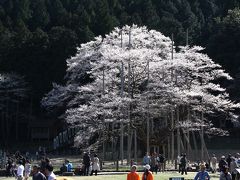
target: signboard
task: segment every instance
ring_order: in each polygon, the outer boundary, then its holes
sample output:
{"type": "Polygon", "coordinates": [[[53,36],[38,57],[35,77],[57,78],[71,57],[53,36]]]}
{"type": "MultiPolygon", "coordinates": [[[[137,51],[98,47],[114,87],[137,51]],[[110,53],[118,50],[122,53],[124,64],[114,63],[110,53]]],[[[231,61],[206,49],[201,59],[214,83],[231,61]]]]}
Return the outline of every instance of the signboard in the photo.
{"type": "Polygon", "coordinates": [[[184,177],[170,177],[169,180],[184,180],[184,177]]]}

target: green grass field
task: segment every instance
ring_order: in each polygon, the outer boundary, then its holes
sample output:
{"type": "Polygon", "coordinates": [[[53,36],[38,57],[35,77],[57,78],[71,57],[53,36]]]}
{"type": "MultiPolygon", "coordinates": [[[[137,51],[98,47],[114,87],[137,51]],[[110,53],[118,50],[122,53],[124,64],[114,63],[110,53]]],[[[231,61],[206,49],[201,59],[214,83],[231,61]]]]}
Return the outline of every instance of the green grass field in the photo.
{"type": "MultiPolygon", "coordinates": [[[[60,180],[126,180],[127,174],[121,174],[119,175],[108,175],[90,176],[73,176],[69,177],[63,176],[57,176],[57,179],[60,180]]],[[[162,173],[154,174],[154,180],[169,180],[170,177],[183,177],[187,180],[193,179],[196,173],[194,172],[190,172],[186,175],[180,175],[179,173],[175,172],[165,172],[167,173],[162,173]]],[[[219,173],[216,174],[212,174],[210,173],[211,180],[218,180],[219,178],[219,173]]],[[[14,180],[16,179],[12,178],[0,177],[0,180],[14,180]]],[[[29,178],[29,180],[32,180],[32,178],[29,178]]],[[[143,173],[139,173],[140,175],[143,173]]]]}

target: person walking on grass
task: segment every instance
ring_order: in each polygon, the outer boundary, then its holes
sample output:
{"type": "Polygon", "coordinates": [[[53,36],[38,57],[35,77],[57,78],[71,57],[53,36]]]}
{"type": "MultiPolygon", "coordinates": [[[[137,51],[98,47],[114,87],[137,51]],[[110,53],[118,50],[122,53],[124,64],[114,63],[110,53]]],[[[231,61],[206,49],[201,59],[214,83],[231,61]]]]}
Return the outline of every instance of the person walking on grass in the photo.
{"type": "Polygon", "coordinates": [[[34,165],[33,168],[32,172],[33,176],[32,175],[32,180],[47,180],[45,175],[44,174],[40,172],[40,167],[36,165],[34,165]]]}
{"type": "Polygon", "coordinates": [[[186,154],[183,154],[183,155],[180,160],[181,168],[181,174],[182,176],[185,172],[185,175],[187,175],[187,170],[186,165],[187,167],[187,161],[186,154]]]}
{"type": "Polygon", "coordinates": [[[97,172],[100,170],[99,159],[97,155],[98,154],[94,154],[94,156],[92,164],[92,170],[91,174],[92,176],[94,172],[96,177],[97,176],[97,172]]]}
{"type": "Polygon", "coordinates": [[[25,165],[25,180],[28,180],[29,177],[31,172],[31,165],[30,160],[27,159],[25,165]]]}
{"type": "Polygon", "coordinates": [[[224,165],[221,172],[220,173],[220,180],[232,180],[232,177],[229,171],[229,167],[226,165],[224,165]]]}
{"type": "Polygon", "coordinates": [[[210,162],[211,160],[210,164],[211,162],[212,172],[215,173],[217,169],[217,159],[215,154],[213,154],[213,157],[212,155],[210,162]]]}
{"type": "Polygon", "coordinates": [[[200,165],[200,170],[196,175],[194,178],[194,180],[210,180],[210,177],[207,171],[206,170],[206,166],[203,164],[200,165]]]}
{"type": "Polygon", "coordinates": [[[19,165],[17,169],[17,180],[23,180],[23,178],[24,168],[23,163],[20,159],[19,164],[19,165]]]}
{"type": "Polygon", "coordinates": [[[143,165],[146,165],[151,163],[151,159],[148,152],[146,152],[145,156],[143,158],[143,165]]]}
{"type": "Polygon", "coordinates": [[[47,180],[56,180],[56,176],[53,172],[53,166],[51,164],[47,164],[49,165],[46,165],[45,169],[45,173],[47,178],[47,180]]]}
{"type": "Polygon", "coordinates": [[[88,153],[86,152],[85,151],[83,158],[84,170],[83,174],[86,176],[90,175],[89,174],[90,162],[90,157],[88,153]]]}
{"type": "Polygon", "coordinates": [[[149,164],[148,163],[145,167],[144,165],[144,172],[142,176],[142,180],[153,180],[154,179],[151,170],[150,172],[150,168],[151,168],[149,164]]]}
{"type": "Polygon", "coordinates": [[[219,167],[219,171],[221,172],[225,172],[223,171],[227,168],[225,168],[227,165],[227,163],[225,159],[225,156],[221,156],[221,158],[218,165],[219,167]]]}
{"type": "Polygon", "coordinates": [[[134,165],[131,167],[131,171],[132,172],[128,173],[127,178],[127,180],[140,180],[140,176],[137,172],[137,167],[138,166],[134,165]]]}

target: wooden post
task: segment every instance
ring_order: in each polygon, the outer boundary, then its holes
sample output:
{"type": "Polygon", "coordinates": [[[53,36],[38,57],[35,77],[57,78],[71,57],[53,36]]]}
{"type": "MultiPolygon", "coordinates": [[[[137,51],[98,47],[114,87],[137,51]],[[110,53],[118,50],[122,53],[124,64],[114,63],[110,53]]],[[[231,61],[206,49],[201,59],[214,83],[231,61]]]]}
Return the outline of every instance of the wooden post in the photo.
{"type": "MultiPolygon", "coordinates": [[[[129,120],[128,127],[128,157],[127,162],[129,165],[131,158],[131,133],[132,135],[130,124],[131,124],[131,120],[130,113],[131,107],[130,109],[131,104],[129,102],[128,109],[128,122],[129,120]]],[[[130,69],[131,67],[130,60],[129,58],[128,65],[128,97],[131,98],[130,92],[131,94],[130,87],[130,83],[131,79],[130,77],[131,73],[131,69],[130,69]]],[[[131,47],[131,29],[129,32],[129,51],[131,47]]]]}
{"type": "Polygon", "coordinates": [[[180,148],[180,143],[181,139],[180,134],[179,119],[179,107],[178,105],[176,109],[177,113],[177,127],[178,125],[177,130],[177,155],[180,155],[181,147],[180,148]]]}
{"type": "Polygon", "coordinates": [[[167,137],[168,148],[167,159],[169,160],[171,157],[171,153],[170,152],[171,148],[170,141],[170,137],[167,137]]]}
{"type": "Polygon", "coordinates": [[[105,95],[105,70],[103,66],[103,73],[102,71],[103,75],[102,73],[103,77],[102,84],[103,84],[102,89],[103,87],[103,95],[105,95]]]}
{"type": "Polygon", "coordinates": [[[135,128],[134,133],[134,146],[135,144],[134,149],[134,160],[137,164],[137,132],[135,128]]]}
{"type": "MultiPolygon", "coordinates": [[[[174,49],[173,44],[173,35],[172,33],[171,44],[171,58],[173,61],[173,47],[174,49]]],[[[174,74],[172,66],[170,71],[172,72],[170,72],[171,76],[171,81],[173,81],[174,75],[174,74]]]]}
{"type": "Polygon", "coordinates": [[[123,132],[124,134],[123,130],[124,132],[123,127],[124,129],[123,124],[123,122],[121,122],[121,130],[120,145],[120,153],[121,161],[121,165],[123,165],[124,153],[124,148],[123,150],[124,142],[124,137],[123,132]]]}
{"type": "Polygon", "coordinates": [[[123,40],[122,33],[122,29],[120,30],[121,42],[121,49],[123,46],[123,40]]]}
{"type": "Polygon", "coordinates": [[[17,100],[17,104],[16,117],[15,123],[16,129],[16,134],[15,138],[18,142],[18,136],[19,138],[18,133],[18,122],[19,118],[18,120],[19,115],[18,117],[19,113],[19,103],[17,100]]]}
{"type": "Polygon", "coordinates": [[[5,115],[6,121],[6,146],[8,149],[9,137],[9,116],[10,118],[9,111],[9,100],[8,91],[5,92],[7,92],[7,96],[5,97],[7,97],[6,104],[6,117],[5,115]]]}
{"type": "Polygon", "coordinates": [[[173,40],[174,36],[172,32],[171,39],[171,58],[173,61],[173,51],[174,47],[172,46],[174,46],[173,42],[174,38],[173,40]]]}
{"type": "MultiPolygon", "coordinates": [[[[149,94],[149,89],[147,86],[147,152],[150,153],[150,147],[149,143],[150,137],[149,138],[150,134],[149,136],[150,131],[149,133],[150,129],[150,125],[149,112],[149,96],[148,92],[149,94]]],[[[149,61],[146,63],[148,63],[147,66],[148,70],[147,68],[147,75],[148,83],[149,85],[149,61]]]]}
{"type": "MultiPolygon", "coordinates": [[[[187,128],[187,143],[188,141],[187,146],[187,154],[189,158],[190,156],[190,146],[191,148],[190,139],[189,128],[187,128]]],[[[188,106],[187,109],[188,113],[187,111],[187,119],[189,123],[190,121],[190,106],[188,106]]]]}
{"type": "Polygon", "coordinates": [[[198,148],[195,135],[194,131],[192,131],[193,140],[194,144],[194,151],[195,149],[194,153],[193,153],[195,158],[193,159],[195,160],[199,160],[197,159],[198,155],[197,157],[198,153],[198,148]]]}
{"type": "Polygon", "coordinates": [[[204,132],[203,127],[204,129],[203,124],[203,111],[202,109],[201,116],[202,123],[201,128],[201,136],[200,134],[201,140],[201,160],[204,160],[204,132]]]}
{"type": "MultiPolygon", "coordinates": [[[[102,73],[103,77],[103,80],[102,84],[103,82],[103,86],[102,89],[103,87],[103,92],[102,93],[104,97],[105,93],[105,75],[104,66],[103,68],[103,75],[102,73]]],[[[105,159],[105,135],[102,136],[104,136],[103,139],[103,150],[102,161],[106,160],[105,159]]],[[[106,125],[104,121],[105,127],[106,125]]],[[[103,118],[105,118],[104,116],[103,118]]]]}
{"type": "MultiPolygon", "coordinates": [[[[114,152],[114,136],[112,136],[111,148],[112,150],[112,160],[115,161],[115,159],[114,156],[115,158],[114,154],[115,150],[114,152]]],[[[112,124],[112,128],[111,128],[113,132],[114,130],[114,122],[112,122],[111,126],[112,124]]]]}
{"type": "Polygon", "coordinates": [[[174,161],[174,116],[173,112],[174,114],[173,109],[171,109],[171,127],[172,131],[171,138],[171,159],[173,163],[174,161]]]}
{"type": "Polygon", "coordinates": [[[2,130],[1,128],[2,136],[2,140],[4,143],[3,147],[7,148],[5,147],[6,143],[5,145],[6,141],[5,138],[6,140],[6,135],[5,131],[6,133],[5,120],[5,114],[3,109],[1,114],[2,116],[1,124],[2,130]]]}
{"type": "MultiPolygon", "coordinates": [[[[121,122],[121,130],[120,145],[120,151],[121,165],[123,165],[124,153],[124,132],[123,127],[124,129],[123,122],[121,122]]],[[[124,65],[122,61],[121,63],[121,96],[123,99],[124,85],[124,65]]],[[[120,33],[121,37],[121,48],[123,47],[123,43],[122,32],[122,28],[120,33]]]]}

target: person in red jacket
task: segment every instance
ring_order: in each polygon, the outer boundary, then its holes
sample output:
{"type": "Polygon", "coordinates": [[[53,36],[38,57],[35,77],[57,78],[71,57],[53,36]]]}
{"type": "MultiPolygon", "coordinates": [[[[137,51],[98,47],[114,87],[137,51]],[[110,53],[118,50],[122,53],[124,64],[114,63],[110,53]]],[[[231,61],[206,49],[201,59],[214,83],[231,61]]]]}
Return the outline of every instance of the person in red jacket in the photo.
{"type": "Polygon", "coordinates": [[[129,175],[127,175],[127,180],[140,180],[140,175],[136,172],[137,170],[137,166],[135,165],[134,164],[131,168],[131,172],[127,174],[129,175]]]}
{"type": "Polygon", "coordinates": [[[146,164],[148,165],[144,166],[144,172],[142,176],[142,180],[153,180],[154,179],[151,171],[150,170],[150,165],[146,164]]]}

